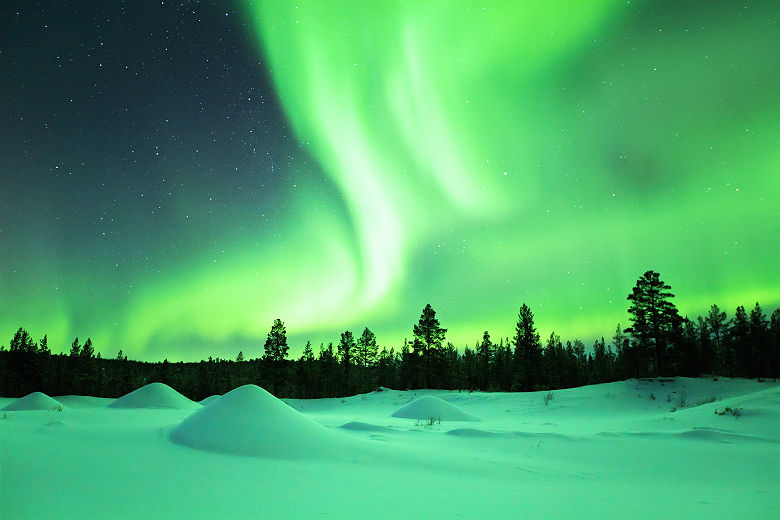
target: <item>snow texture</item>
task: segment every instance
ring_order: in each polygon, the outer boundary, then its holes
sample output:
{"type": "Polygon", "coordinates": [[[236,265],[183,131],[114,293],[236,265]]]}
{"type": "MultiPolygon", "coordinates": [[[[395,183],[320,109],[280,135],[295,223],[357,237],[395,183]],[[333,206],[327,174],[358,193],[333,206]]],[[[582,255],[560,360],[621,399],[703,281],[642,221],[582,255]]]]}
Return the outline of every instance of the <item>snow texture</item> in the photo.
{"type": "Polygon", "coordinates": [[[205,406],[218,399],[222,396],[218,394],[214,394],[205,398],[198,402],[202,405],[205,406]]]}
{"type": "Polygon", "coordinates": [[[200,404],[192,401],[176,391],[169,386],[163,383],[155,382],[142,387],[119,398],[108,406],[112,408],[161,408],[184,409],[195,409],[202,408],[200,404]]]}
{"type": "Polygon", "coordinates": [[[171,434],[171,440],[179,444],[202,450],[249,456],[279,458],[298,458],[321,455],[333,451],[334,436],[319,424],[308,418],[256,385],[245,385],[229,392],[184,420],[171,434]]]}
{"type": "Polygon", "coordinates": [[[464,411],[460,408],[438,397],[426,395],[411,402],[395,411],[392,415],[394,417],[407,418],[428,421],[479,421],[480,419],[464,411]]]}
{"type": "MultiPolygon", "coordinates": [[[[203,407],[184,409],[107,409],[106,400],[74,396],[56,397],[68,407],[59,411],[0,411],[0,518],[212,519],[217,518],[461,518],[470,519],[563,518],[619,520],[630,518],[682,518],[689,520],[780,518],[780,489],[777,485],[780,453],[780,382],[721,378],[672,378],[625,381],[560,390],[545,405],[545,392],[497,393],[429,390],[401,391],[388,389],[342,398],[280,401],[255,385],[237,388],[203,407]],[[480,422],[427,421],[442,408],[419,406],[423,403],[439,403],[426,395],[458,407],[461,412],[480,418],[480,422]],[[400,407],[414,403],[422,409],[420,422],[393,415],[400,407]]],[[[167,387],[153,386],[138,394],[162,394],[184,399],[167,387]]],[[[0,397],[0,407],[23,401],[0,397]]],[[[141,404],[156,406],[157,398],[141,404]]]]}
{"type": "Polygon", "coordinates": [[[63,404],[56,400],[41,392],[33,392],[24,397],[20,398],[1,409],[3,411],[15,411],[38,410],[57,410],[61,411],[65,408],[63,404]]]}

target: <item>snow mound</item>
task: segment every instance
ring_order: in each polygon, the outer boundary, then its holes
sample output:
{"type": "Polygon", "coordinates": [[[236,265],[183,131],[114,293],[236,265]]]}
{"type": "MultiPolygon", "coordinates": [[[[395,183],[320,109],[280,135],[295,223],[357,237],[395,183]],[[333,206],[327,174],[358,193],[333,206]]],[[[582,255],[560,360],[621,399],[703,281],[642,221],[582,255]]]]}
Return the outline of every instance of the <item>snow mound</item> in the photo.
{"type": "Polygon", "coordinates": [[[200,404],[204,406],[220,398],[222,396],[219,394],[215,394],[205,398],[198,402],[200,403],[200,404]]]}
{"type": "Polygon", "coordinates": [[[41,392],[33,392],[24,397],[17,399],[3,408],[2,411],[15,411],[38,410],[61,410],[65,407],[58,401],[41,392]]]}
{"type": "Polygon", "coordinates": [[[369,423],[353,421],[342,425],[339,428],[347,430],[357,431],[380,432],[395,432],[395,430],[383,426],[375,425],[369,423]]]}
{"type": "Polygon", "coordinates": [[[446,433],[450,435],[462,437],[472,437],[476,438],[483,437],[496,437],[501,434],[478,429],[464,428],[448,430],[446,433]]]}
{"type": "Polygon", "coordinates": [[[170,437],[173,442],[196,449],[230,454],[274,458],[302,458],[315,457],[332,452],[337,448],[334,434],[256,385],[245,385],[231,391],[185,419],[171,433],[170,437]]]}
{"type": "Polygon", "coordinates": [[[200,408],[201,405],[192,401],[165,384],[156,382],[142,387],[119,398],[107,406],[114,408],[162,408],[185,409],[193,409],[200,408]]]}
{"type": "Polygon", "coordinates": [[[464,411],[460,408],[437,397],[433,396],[423,396],[405,405],[392,414],[393,417],[397,417],[424,420],[428,420],[432,418],[437,420],[458,421],[479,421],[480,419],[464,411]]]}

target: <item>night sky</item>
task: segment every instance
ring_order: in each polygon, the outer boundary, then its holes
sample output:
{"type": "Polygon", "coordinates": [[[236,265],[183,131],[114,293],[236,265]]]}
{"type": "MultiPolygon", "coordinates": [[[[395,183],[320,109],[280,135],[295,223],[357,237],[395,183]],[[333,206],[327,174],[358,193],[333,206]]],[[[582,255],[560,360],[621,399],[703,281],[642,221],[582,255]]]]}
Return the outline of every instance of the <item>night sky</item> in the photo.
{"type": "Polygon", "coordinates": [[[340,331],[374,329],[380,345],[398,348],[429,302],[456,347],[475,343],[487,328],[495,338],[511,336],[521,303],[530,305],[543,338],[554,330],[565,339],[611,336],[618,322],[627,325],[627,295],[641,273],[654,268],[673,289],[680,312],[695,317],[716,303],[732,314],[736,305],[780,307],[780,24],[780,2],[597,1],[413,2],[317,1],[209,2],[2,2],[0,12],[0,344],[6,344],[20,325],[38,338],[47,333],[52,351],[67,350],[74,337],[90,337],[105,357],[121,349],[133,359],[198,360],[205,357],[258,357],[274,317],[285,321],[293,357],[305,343],[336,342],[340,331]]]}

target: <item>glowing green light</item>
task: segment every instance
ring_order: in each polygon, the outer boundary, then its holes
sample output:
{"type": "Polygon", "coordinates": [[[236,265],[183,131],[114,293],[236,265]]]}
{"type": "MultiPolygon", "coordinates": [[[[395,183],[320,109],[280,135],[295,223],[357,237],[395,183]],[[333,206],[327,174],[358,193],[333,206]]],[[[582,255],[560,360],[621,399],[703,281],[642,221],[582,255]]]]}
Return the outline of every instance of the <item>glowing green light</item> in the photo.
{"type": "Polygon", "coordinates": [[[339,331],[370,326],[381,344],[398,347],[427,302],[432,304],[451,341],[460,346],[478,340],[487,328],[495,338],[510,336],[521,303],[531,306],[543,337],[553,329],[567,339],[611,335],[617,322],[626,323],[626,296],[639,274],[654,268],[673,289],[681,312],[699,315],[714,303],[729,311],[757,300],[767,309],[780,305],[779,247],[780,216],[780,75],[777,70],[780,40],[767,22],[780,14],[777,1],[695,10],[675,2],[541,1],[450,2],[273,0],[249,3],[244,16],[254,25],[285,114],[297,138],[317,164],[310,175],[325,173],[335,194],[319,194],[312,179],[301,178],[270,240],[252,230],[231,233],[223,254],[212,258],[210,251],[170,259],[153,274],[139,270],[132,288],[118,290],[107,271],[71,267],[60,277],[32,265],[19,279],[38,281],[27,298],[24,286],[4,279],[3,291],[14,296],[14,313],[0,312],[0,324],[10,338],[22,315],[34,334],[49,332],[50,340],[90,334],[99,348],[152,359],[262,353],[262,342],[274,317],[286,321],[293,356],[306,341],[337,341],[339,331]]]}

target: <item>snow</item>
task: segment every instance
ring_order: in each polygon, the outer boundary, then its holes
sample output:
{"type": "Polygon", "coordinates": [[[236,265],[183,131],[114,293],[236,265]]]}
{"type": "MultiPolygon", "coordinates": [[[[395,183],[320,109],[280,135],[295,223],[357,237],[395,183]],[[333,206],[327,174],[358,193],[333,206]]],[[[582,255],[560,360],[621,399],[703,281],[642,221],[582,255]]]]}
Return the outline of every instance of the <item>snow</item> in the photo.
{"type": "MultiPolygon", "coordinates": [[[[464,393],[433,390],[403,391],[389,390],[337,399],[278,400],[257,386],[239,387],[203,407],[152,409],[108,408],[104,399],[70,396],[56,399],[68,405],[61,411],[0,411],[0,517],[5,518],[342,518],[456,517],[465,518],[780,518],[780,383],[746,380],[677,378],[669,380],[635,380],[557,391],[545,405],[545,392],[515,393],[464,393]],[[429,395],[482,420],[478,422],[430,421],[392,416],[397,411],[429,395]],[[738,417],[723,411],[739,409],[738,417]]],[[[0,398],[0,406],[16,402],[0,398]]]]}
{"type": "Polygon", "coordinates": [[[159,408],[192,409],[201,408],[200,404],[192,401],[179,393],[164,383],[155,382],[146,385],[119,398],[107,406],[113,408],[159,408]]]}
{"type": "Polygon", "coordinates": [[[221,397],[221,395],[217,394],[213,395],[212,395],[205,398],[198,402],[202,405],[205,406],[221,397]]]}
{"type": "Polygon", "coordinates": [[[51,410],[60,411],[64,409],[64,407],[62,403],[41,392],[33,392],[3,407],[1,411],[15,411],[38,410],[51,410]]]}
{"type": "Polygon", "coordinates": [[[263,389],[255,385],[245,385],[229,392],[187,418],[171,432],[170,439],[177,443],[194,448],[221,453],[276,458],[295,458],[316,457],[328,453],[339,438],[333,438],[333,433],[327,430],[323,426],[295,410],[263,389]]]}
{"type": "Polygon", "coordinates": [[[391,416],[398,417],[432,421],[478,421],[479,419],[468,413],[456,406],[438,397],[430,395],[425,395],[403,406],[394,412],[391,416]]]}

